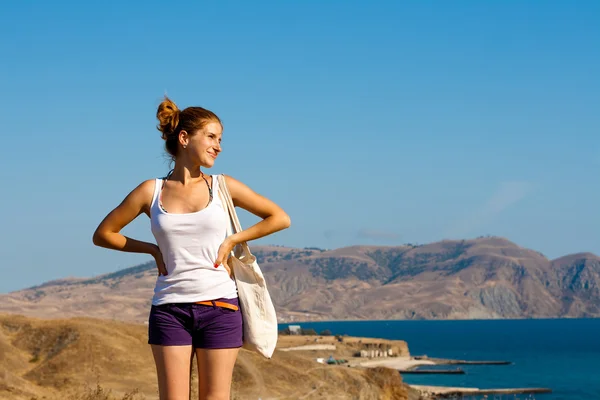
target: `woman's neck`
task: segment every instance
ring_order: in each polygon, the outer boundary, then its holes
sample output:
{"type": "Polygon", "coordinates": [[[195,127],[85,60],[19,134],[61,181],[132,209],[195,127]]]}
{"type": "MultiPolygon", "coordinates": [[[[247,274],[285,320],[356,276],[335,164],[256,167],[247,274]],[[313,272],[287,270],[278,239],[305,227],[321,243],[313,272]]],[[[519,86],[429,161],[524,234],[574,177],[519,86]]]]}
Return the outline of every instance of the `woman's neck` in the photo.
{"type": "Polygon", "coordinates": [[[176,162],[172,173],[169,178],[169,180],[177,181],[185,185],[192,184],[197,182],[203,179],[203,173],[199,166],[186,165],[183,163],[178,163],[176,162]]]}

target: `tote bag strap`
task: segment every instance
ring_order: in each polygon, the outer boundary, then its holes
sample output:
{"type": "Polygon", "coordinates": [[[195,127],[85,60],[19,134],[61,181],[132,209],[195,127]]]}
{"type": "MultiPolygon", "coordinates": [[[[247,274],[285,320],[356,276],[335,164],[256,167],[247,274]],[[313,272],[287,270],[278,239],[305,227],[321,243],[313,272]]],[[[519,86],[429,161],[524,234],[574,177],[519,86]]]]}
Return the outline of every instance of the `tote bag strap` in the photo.
{"type": "MultiPolygon", "coordinates": [[[[220,174],[217,178],[218,180],[218,184],[219,194],[223,203],[223,205],[227,210],[231,222],[233,233],[238,233],[242,231],[241,225],[238,217],[230,194],[228,189],[224,175],[220,174]]],[[[252,254],[246,241],[241,243],[240,243],[242,254],[238,258],[242,261],[252,262],[255,261],[255,257],[252,254]]]]}

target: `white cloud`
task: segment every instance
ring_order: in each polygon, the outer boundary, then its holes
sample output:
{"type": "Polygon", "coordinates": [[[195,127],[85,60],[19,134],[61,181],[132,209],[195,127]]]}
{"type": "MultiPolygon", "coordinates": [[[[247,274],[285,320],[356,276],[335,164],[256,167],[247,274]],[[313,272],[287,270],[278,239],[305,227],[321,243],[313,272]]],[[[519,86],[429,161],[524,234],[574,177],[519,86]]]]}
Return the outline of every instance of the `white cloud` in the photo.
{"type": "Polygon", "coordinates": [[[486,202],[477,210],[472,214],[452,227],[445,237],[462,238],[471,233],[480,226],[484,225],[492,220],[499,214],[508,208],[514,205],[529,195],[533,191],[533,186],[530,182],[516,181],[501,182],[496,190],[486,202]]]}

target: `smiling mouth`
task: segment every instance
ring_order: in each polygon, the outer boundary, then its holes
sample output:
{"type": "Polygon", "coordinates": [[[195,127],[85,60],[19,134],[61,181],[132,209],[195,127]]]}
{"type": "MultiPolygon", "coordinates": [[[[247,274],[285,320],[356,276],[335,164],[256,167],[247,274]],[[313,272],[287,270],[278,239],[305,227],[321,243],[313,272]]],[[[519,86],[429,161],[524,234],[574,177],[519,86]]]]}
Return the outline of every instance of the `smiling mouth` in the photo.
{"type": "Polygon", "coordinates": [[[217,155],[213,153],[211,153],[209,152],[208,154],[215,159],[217,158],[217,155]]]}

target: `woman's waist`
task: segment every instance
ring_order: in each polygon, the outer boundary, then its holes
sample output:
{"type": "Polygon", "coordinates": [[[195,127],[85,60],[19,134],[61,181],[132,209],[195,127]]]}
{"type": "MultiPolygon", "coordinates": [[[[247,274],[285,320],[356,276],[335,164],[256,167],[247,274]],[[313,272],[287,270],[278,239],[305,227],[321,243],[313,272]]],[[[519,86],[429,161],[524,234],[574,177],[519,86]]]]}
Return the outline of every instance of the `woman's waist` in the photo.
{"type": "Polygon", "coordinates": [[[198,281],[209,281],[231,279],[227,271],[223,266],[219,266],[219,268],[215,268],[213,262],[213,266],[209,266],[205,264],[199,265],[191,265],[187,264],[183,265],[179,264],[171,265],[167,265],[168,275],[162,275],[158,277],[158,282],[173,283],[189,281],[197,282],[198,281]]]}
{"type": "Polygon", "coordinates": [[[182,307],[192,307],[196,305],[205,305],[218,307],[223,305],[223,303],[239,307],[240,305],[239,298],[236,293],[233,297],[220,297],[209,299],[207,299],[206,295],[197,295],[194,297],[187,298],[182,300],[181,297],[175,299],[171,299],[171,302],[160,304],[164,306],[168,305],[182,307]]]}
{"type": "Polygon", "coordinates": [[[194,249],[186,248],[173,249],[171,248],[163,248],[159,247],[163,256],[163,260],[169,272],[174,271],[190,271],[198,269],[209,269],[213,268],[218,254],[218,248],[205,248],[200,251],[194,251],[194,249]]]}
{"type": "Polygon", "coordinates": [[[179,277],[168,279],[161,277],[157,280],[154,290],[154,297],[153,304],[164,303],[171,303],[194,302],[204,300],[212,300],[224,297],[237,297],[237,288],[235,282],[225,272],[224,276],[212,277],[210,279],[199,276],[184,279],[179,277]]]}

